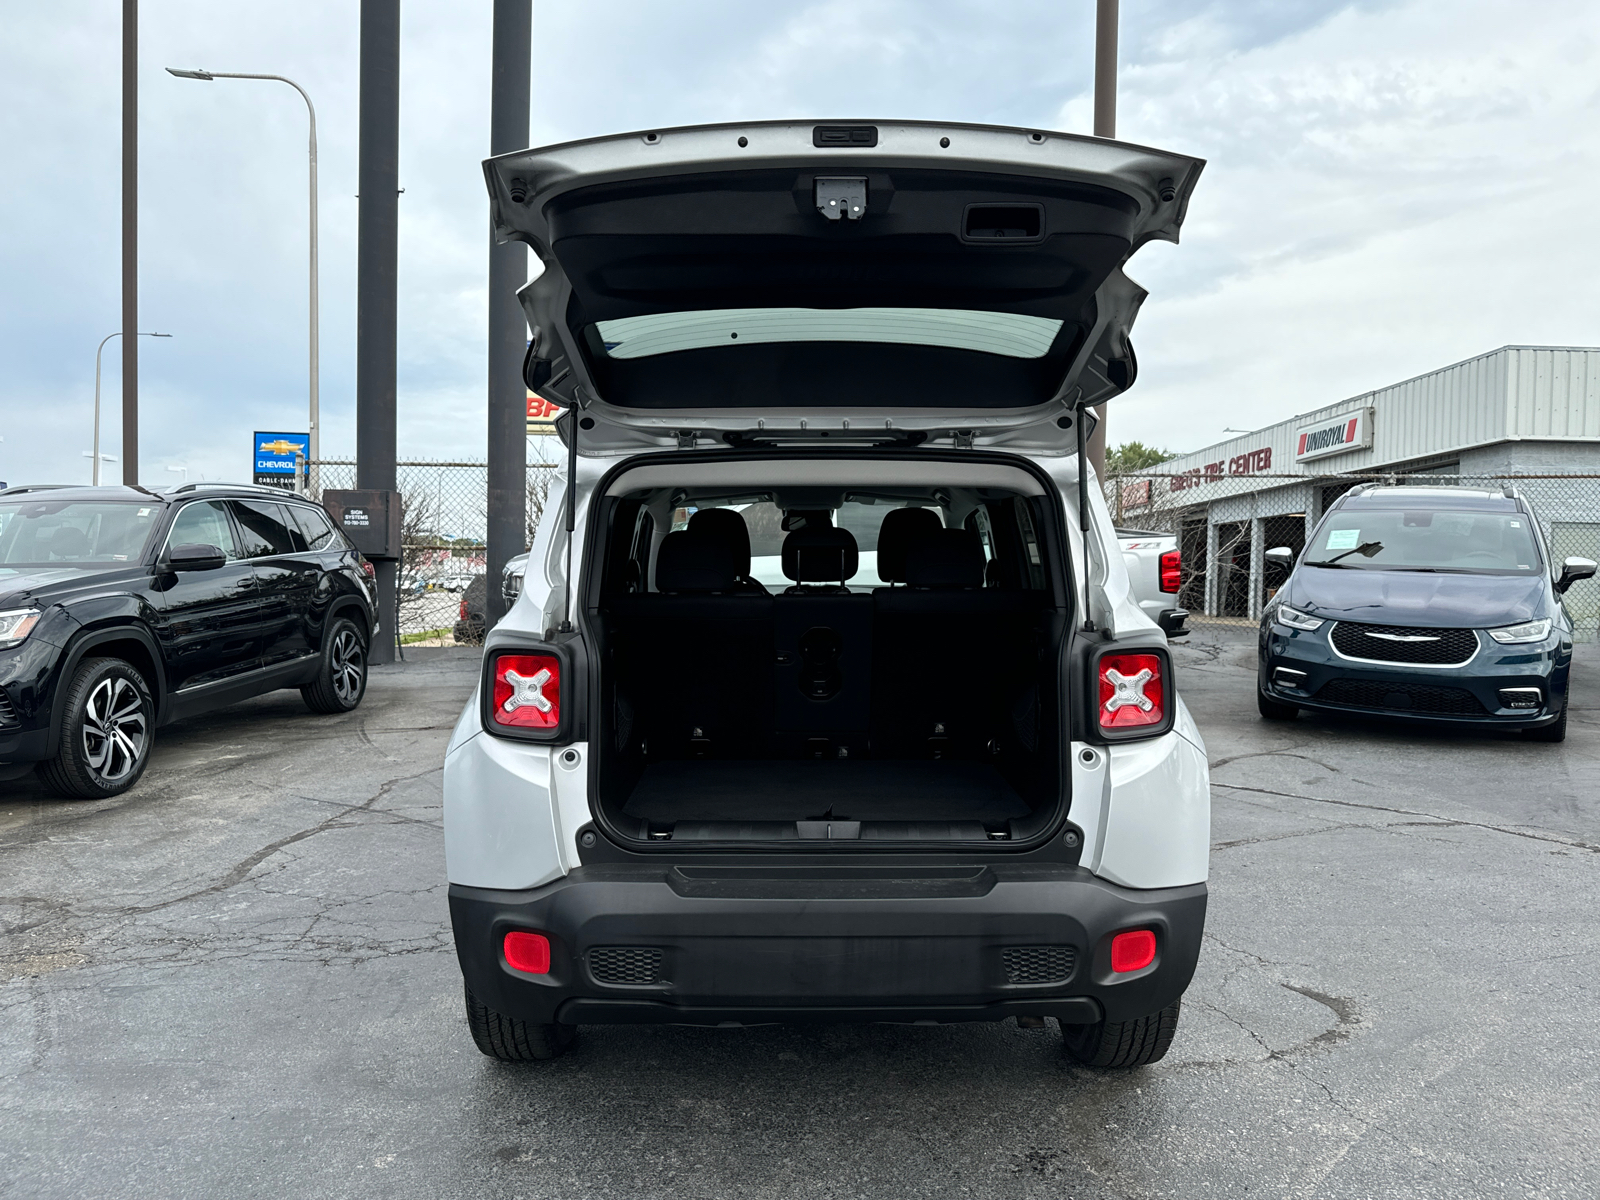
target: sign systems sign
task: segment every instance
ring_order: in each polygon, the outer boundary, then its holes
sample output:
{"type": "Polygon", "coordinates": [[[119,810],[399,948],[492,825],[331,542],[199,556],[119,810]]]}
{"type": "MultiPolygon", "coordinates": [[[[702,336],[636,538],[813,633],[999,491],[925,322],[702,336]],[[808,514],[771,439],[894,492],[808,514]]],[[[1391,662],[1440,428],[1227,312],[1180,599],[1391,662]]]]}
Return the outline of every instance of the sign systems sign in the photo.
{"type": "Polygon", "coordinates": [[[1371,447],[1373,429],[1372,408],[1363,408],[1296,429],[1295,459],[1297,463],[1371,447]]]}
{"type": "Polygon", "coordinates": [[[258,485],[277,486],[291,491],[295,486],[296,454],[303,461],[309,457],[309,433],[256,432],[253,436],[253,480],[258,485]]]}

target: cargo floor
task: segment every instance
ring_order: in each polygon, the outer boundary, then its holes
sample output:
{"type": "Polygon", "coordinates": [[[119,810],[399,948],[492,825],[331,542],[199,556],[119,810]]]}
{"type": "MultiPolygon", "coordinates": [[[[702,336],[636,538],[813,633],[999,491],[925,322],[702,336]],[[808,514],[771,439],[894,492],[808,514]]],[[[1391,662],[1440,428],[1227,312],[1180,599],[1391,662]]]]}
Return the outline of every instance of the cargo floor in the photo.
{"type": "Polygon", "coordinates": [[[963,761],[779,760],[693,761],[657,762],[646,767],[623,811],[632,818],[659,823],[686,821],[793,821],[831,818],[859,821],[978,821],[993,825],[1028,815],[1029,807],[993,765],[963,761]]]}

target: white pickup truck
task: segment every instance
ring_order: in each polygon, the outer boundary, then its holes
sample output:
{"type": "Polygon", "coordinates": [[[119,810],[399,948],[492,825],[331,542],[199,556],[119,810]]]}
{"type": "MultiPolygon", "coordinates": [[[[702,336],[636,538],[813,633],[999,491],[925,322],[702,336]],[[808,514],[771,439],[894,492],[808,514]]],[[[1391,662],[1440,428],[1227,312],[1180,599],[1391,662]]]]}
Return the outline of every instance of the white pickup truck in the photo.
{"type": "Polygon", "coordinates": [[[1131,589],[1141,611],[1158,624],[1170,640],[1187,636],[1186,621],[1189,613],[1177,603],[1181,577],[1181,553],[1176,535],[1172,534],[1123,528],[1116,530],[1131,584],[1131,589]]]}

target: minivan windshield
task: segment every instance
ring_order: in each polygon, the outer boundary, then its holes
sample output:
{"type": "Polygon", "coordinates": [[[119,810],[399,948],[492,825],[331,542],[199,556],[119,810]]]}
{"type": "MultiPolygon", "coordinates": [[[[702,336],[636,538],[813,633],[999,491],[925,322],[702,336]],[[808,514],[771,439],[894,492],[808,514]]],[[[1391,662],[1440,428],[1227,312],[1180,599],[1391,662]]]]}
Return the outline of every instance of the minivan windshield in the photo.
{"type": "Polygon", "coordinates": [[[1533,574],[1543,569],[1538,544],[1526,514],[1512,511],[1436,510],[1413,508],[1382,509],[1362,507],[1333,513],[1318,532],[1304,559],[1307,566],[1342,568],[1504,574],[1533,574]]]}
{"type": "Polygon", "coordinates": [[[12,502],[0,502],[0,571],[24,567],[89,568],[140,561],[149,538],[162,514],[162,504],[115,501],[58,501],[30,499],[12,502]]]}

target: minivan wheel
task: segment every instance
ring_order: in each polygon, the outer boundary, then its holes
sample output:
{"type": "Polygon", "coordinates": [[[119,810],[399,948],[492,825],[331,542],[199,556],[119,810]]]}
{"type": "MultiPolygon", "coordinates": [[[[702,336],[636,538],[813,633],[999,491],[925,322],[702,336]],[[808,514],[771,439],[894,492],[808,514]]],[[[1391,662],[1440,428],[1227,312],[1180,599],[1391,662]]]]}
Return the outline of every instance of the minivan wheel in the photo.
{"type": "Polygon", "coordinates": [[[144,774],[153,740],[155,706],[149,687],[142,675],[124,660],[106,657],[88,658],[78,666],[67,689],[59,752],[39,766],[38,773],[51,791],[59,795],[87,799],[107,798],[125,792],[144,774]]]}
{"type": "Polygon", "coordinates": [[[333,622],[326,635],[321,659],[315,680],[300,689],[303,699],[312,712],[331,714],[351,711],[361,703],[367,681],[367,648],[365,636],[355,622],[348,618],[339,618],[333,622]]]}
{"type": "Polygon", "coordinates": [[[554,1059],[571,1047],[576,1037],[576,1027],[571,1025],[530,1023],[502,1015],[481,1003],[468,988],[464,990],[467,1021],[476,1046],[484,1055],[506,1062],[544,1061],[554,1059]]]}
{"type": "Polygon", "coordinates": [[[1525,729],[1521,732],[1526,740],[1550,743],[1559,743],[1565,741],[1570,693],[1570,689],[1563,695],[1561,713],[1555,722],[1541,727],[1525,729]]]}
{"type": "Polygon", "coordinates": [[[1300,710],[1297,706],[1281,703],[1270,699],[1258,689],[1258,710],[1261,717],[1268,720],[1294,720],[1298,715],[1300,710]]]}
{"type": "Polygon", "coordinates": [[[1167,1053],[1175,1033],[1181,1006],[1181,997],[1159,1012],[1124,1022],[1101,1022],[1091,1025],[1062,1025],[1065,1053],[1086,1066],[1101,1068],[1128,1068],[1149,1065],[1159,1060],[1167,1053]]]}

